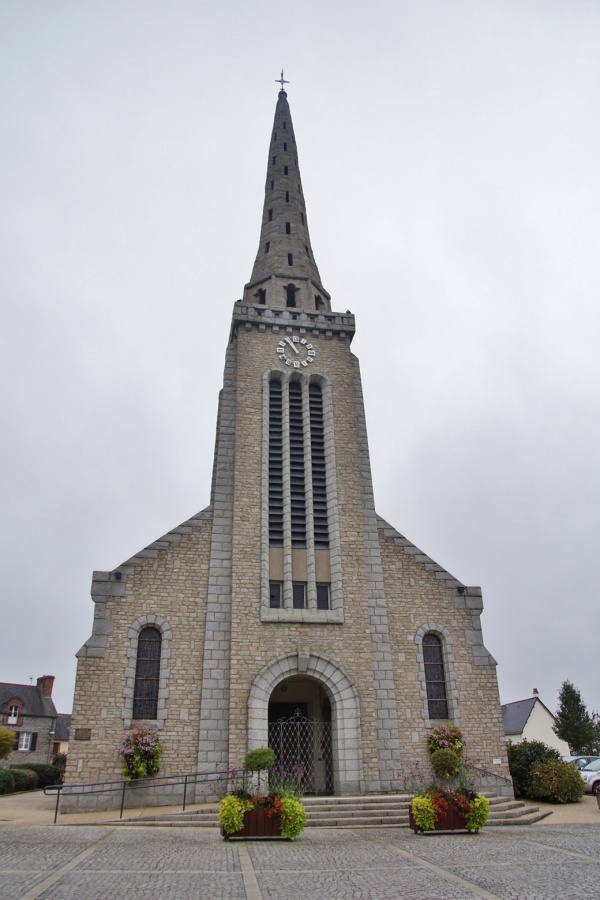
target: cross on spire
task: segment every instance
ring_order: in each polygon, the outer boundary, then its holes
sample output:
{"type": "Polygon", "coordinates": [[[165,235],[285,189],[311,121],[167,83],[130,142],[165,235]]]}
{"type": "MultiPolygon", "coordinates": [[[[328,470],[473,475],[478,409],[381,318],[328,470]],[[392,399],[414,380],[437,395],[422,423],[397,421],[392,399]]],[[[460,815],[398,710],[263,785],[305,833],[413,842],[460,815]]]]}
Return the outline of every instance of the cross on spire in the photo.
{"type": "Polygon", "coordinates": [[[289,84],[290,82],[284,79],[284,72],[282,68],[280,79],[275,79],[276,82],[280,83],[282,91],[284,88],[284,84],[288,83],[289,84]]]}

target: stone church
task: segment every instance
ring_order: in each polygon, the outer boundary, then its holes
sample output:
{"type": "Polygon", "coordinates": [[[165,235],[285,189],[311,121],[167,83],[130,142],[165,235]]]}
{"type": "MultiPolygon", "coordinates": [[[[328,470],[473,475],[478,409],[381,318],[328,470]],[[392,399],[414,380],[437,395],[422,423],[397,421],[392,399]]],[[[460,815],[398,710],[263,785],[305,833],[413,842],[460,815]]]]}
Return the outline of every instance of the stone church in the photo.
{"type": "Polygon", "coordinates": [[[359,364],[351,349],[356,322],[351,312],[338,312],[321,279],[311,244],[295,135],[286,92],[280,90],[270,139],[259,247],[251,277],[234,306],[219,405],[210,505],[111,571],[94,572],[91,592],[94,604],[93,632],[79,652],[67,782],[104,782],[122,777],[118,746],[124,731],[137,722],[157,727],[164,747],[161,775],[222,771],[240,766],[248,749],[271,744],[281,765],[300,764],[309,790],[339,794],[402,791],[418,763],[427,767],[426,734],[435,725],[455,723],[463,730],[469,758],[478,766],[478,785],[511,794],[495,663],[483,643],[481,589],[462,584],[379,516],[374,502],[359,364]],[[292,736],[301,750],[294,757],[292,736]]]}

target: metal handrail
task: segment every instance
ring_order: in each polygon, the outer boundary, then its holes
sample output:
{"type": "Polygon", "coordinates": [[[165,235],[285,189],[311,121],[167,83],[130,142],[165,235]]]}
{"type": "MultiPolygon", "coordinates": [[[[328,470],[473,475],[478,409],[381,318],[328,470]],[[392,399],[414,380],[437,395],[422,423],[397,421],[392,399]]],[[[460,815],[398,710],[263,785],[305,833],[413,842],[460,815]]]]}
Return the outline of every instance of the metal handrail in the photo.
{"type": "Polygon", "coordinates": [[[238,774],[238,770],[231,769],[227,770],[215,770],[207,772],[196,772],[183,775],[163,776],[157,776],[132,780],[125,780],[105,782],[64,784],[60,785],[49,785],[44,788],[44,794],[48,796],[56,793],[56,804],[53,824],[56,824],[62,795],[73,796],[121,792],[121,798],[119,820],[123,817],[126,792],[142,788],[153,788],[183,785],[183,798],[182,811],[185,812],[186,806],[188,785],[212,781],[217,782],[228,782],[238,774]]]}

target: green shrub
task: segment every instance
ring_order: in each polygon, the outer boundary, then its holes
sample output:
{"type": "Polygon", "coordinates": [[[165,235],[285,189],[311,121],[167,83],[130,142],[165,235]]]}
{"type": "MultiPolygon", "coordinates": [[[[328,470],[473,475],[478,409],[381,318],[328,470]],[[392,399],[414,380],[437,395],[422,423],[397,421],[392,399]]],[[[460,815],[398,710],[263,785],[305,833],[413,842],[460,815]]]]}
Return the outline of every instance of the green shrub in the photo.
{"type": "Polygon", "coordinates": [[[304,828],[306,819],[306,812],[302,803],[294,797],[285,795],[280,798],[283,806],[283,812],[280,817],[281,829],[282,836],[292,841],[301,833],[304,828]]]}
{"type": "Polygon", "coordinates": [[[471,832],[478,832],[488,819],[490,812],[490,805],[488,799],[482,795],[478,795],[475,799],[471,801],[472,811],[465,816],[467,829],[471,832]]]}
{"type": "Polygon", "coordinates": [[[28,791],[37,789],[38,785],[38,774],[32,770],[25,768],[11,768],[11,774],[13,775],[15,787],[15,791],[28,791]]]}
{"type": "MultiPolygon", "coordinates": [[[[26,767],[30,771],[35,772],[38,776],[38,787],[43,788],[49,785],[54,785],[62,783],[62,774],[59,768],[49,764],[28,763],[26,767]]],[[[21,766],[11,766],[11,770],[25,768],[22,764],[21,766]]]]}
{"type": "Polygon", "coordinates": [[[531,787],[531,772],[534,765],[547,760],[560,760],[560,752],[539,741],[524,741],[521,743],[509,744],[507,749],[509,766],[516,797],[531,797],[530,791],[531,787]]]}
{"type": "Polygon", "coordinates": [[[441,778],[448,779],[460,773],[462,769],[462,758],[452,750],[445,748],[438,748],[431,753],[430,761],[435,774],[441,778]]]}
{"type": "Polygon", "coordinates": [[[16,734],[8,729],[0,725],[0,759],[6,759],[11,753],[14,750],[16,742],[16,734]]]}
{"type": "Polygon", "coordinates": [[[584,792],[584,784],[579,771],[576,767],[564,762],[551,759],[536,763],[531,770],[530,797],[534,799],[557,803],[565,803],[580,802],[584,792]]]}
{"type": "Polygon", "coordinates": [[[242,829],[244,820],[244,811],[254,809],[254,803],[250,800],[246,800],[229,794],[220,801],[219,812],[219,820],[225,834],[234,834],[242,829]]]}
{"type": "Polygon", "coordinates": [[[67,753],[57,753],[52,756],[51,764],[62,772],[63,778],[66,769],[67,757],[67,753]]]}
{"type": "Polygon", "coordinates": [[[271,769],[275,761],[275,755],[273,749],[266,747],[261,747],[248,752],[244,761],[244,768],[254,771],[262,771],[271,769]]]}
{"type": "Polygon", "coordinates": [[[430,797],[426,794],[415,797],[411,802],[411,809],[414,820],[416,824],[421,830],[426,831],[433,830],[435,826],[436,815],[436,811],[430,797]]]}
{"type": "Polygon", "coordinates": [[[5,794],[14,793],[15,789],[15,781],[12,772],[9,770],[4,768],[0,768],[0,794],[5,794]]]}

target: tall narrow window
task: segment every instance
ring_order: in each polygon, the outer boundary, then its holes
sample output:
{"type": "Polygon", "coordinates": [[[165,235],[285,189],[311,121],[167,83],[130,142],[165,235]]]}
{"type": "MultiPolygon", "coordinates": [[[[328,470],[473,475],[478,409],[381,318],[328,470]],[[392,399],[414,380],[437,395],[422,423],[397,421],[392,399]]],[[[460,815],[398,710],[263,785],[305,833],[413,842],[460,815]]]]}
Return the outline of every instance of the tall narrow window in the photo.
{"type": "Polygon", "coordinates": [[[285,194],[285,201],[288,202],[289,202],[289,200],[290,194],[289,196],[289,191],[286,191],[285,194]]]}
{"type": "Polygon", "coordinates": [[[275,154],[272,158],[272,162],[274,166],[276,164],[276,160],[277,158],[275,154]]]}
{"type": "Polygon", "coordinates": [[[266,242],[265,245],[265,251],[264,249],[265,254],[269,253],[270,246],[270,242],[266,242]]]}
{"type": "Polygon", "coordinates": [[[270,185],[271,192],[273,189],[274,191],[274,180],[271,180],[270,185]]]}
{"type": "Polygon", "coordinates": [[[306,583],[293,583],[293,609],[304,609],[306,605],[306,583]]]}
{"type": "Polygon", "coordinates": [[[273,379],[269,385],[269,544],[273,547],[283,547],[283,434],[282,411],[282,386],[280,381],[273,379]]]}
{"type": "Polygon", "coordinates": [[[268,210],[268,221],[272,221],[273,217],[273,210],[272,208],[268,210]]]}
{"type": "Polygon", "coordinates": [[[287,123],[285,120],[283,123],[283,129],[286,130],[287,128],[287,123]]]}
{"type": "Polygon", "coordinates": [[[133,719],[157,719],[162,634],[158,628],[150,626],[143,628],[140,632],[138,640],[136,668],[133,703],[133,719]]]}
{"type": "Polygon", "coordinates": [[[321,386],[313,381],[309,386],[310,431],[311,448],[314,531],[314,543],[315,549],[329,549],[329,534],[327,504],[327,493],[324,428],[323,400],[321,386]]]}
{"type": "Polygon", "coordinates": [[[304,438],[302,397],[302,388],[300,382],[290,382],[289,387],[289,441],[290,477],[291,533],[292,548],[306,548],[306,506],[305,483],[304,438]]]}
{"type": "Polygon", "coordinates": [[[288,165],[284,166],[284,175],[288,175],[288,165]]]}
{"type": "Polygon", "coordinates": [[[282,588],[281,582],[270,582],[269,587],[269,592],[270,608],[276,609],[281,608],[282,588]]]}
{"type": "Polygon", "coordinates": [[[8,720],[7,724],[17,724],[18,719],[19,709],[17,705],[12,705],[9,709],[8,720]]]}
{"type": "Polygon", "coordinates": [[[286,303],[287,307],[296,307],[296,294],[297,290],[296,286],[292,284],[288,284],[285,289],[286,291],[286,303]]]}
{"type": "Polygon", "coordinates": [[[285,152],[286,150],[287,152],[287,143],[284,142],[283,148],[285,152]]]}
{"type": "Polygon", "coordinates": [[[293,265],[293,254],[289,253],[288,254],[288,265],[291,266],[293,265]]]}
{"type": "Polygon", "coordinates": [[[436,634],[428,633],[423,638],[423,652],[429,719],[448,719],[448,707],[443,656],[443,649],[441,640],[436,634]]]}
{"type": "Polygon", "coordinates": [[[285,232],[286,234],[290,234],[291,232],[291,224],[290,222],[286,222],[285,225],[285,232]]]}

